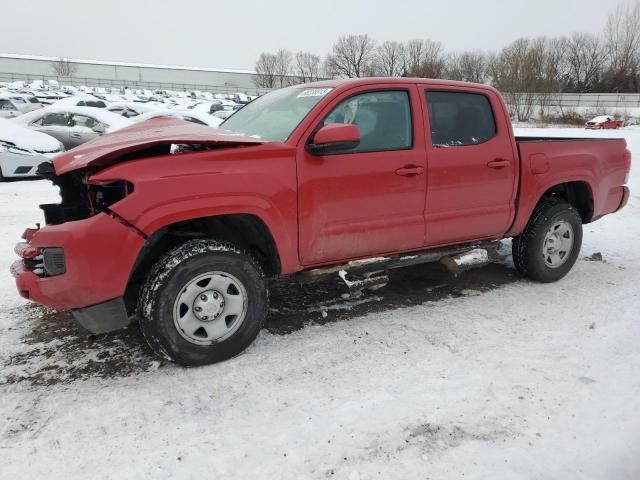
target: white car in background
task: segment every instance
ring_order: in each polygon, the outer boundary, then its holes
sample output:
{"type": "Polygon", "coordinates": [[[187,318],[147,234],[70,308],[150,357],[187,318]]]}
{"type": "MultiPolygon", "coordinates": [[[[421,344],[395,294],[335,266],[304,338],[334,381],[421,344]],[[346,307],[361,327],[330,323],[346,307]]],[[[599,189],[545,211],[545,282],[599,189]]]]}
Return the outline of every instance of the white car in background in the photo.
{"type": "Polygon", "coordinates": [[[72,107],[77,106],[82,107],[105,108],[107,105],[105,101],[98,98],[92,95],[88,94],[80,94],[61,99],[54,103],[53,106],[58,107],[72,107]]]}
{"type": "Polygon", "coordinates": [[[36,168],[42,163],[51,159],[63,151],[64,147],[61,142],[51,136],[16,125],[6,120],[0,120],[0,181],[8,178],[27,177],[36,176],[36,168]]]}
{"type": "Polygon", "coordinates": [[[206,113],[189,110],[180,110],[172,109],[170,110],[165,110],[154,112],[150,112],[133,117],[131,120],[135,123],[141,122],[152,118],[163,117],[170,117],[179,118],[194,123],[216,128],[221,124],[223,120],[206,113]]]}
{"type": "Polygon", "coordinates": [[[235,113],[235,111],[229,110],[222,110],[214,113],[211,115],[213,116],[220,119],[225,120],[231,116],[235,113]]]}
{"type": "Polygon", "coordinates": [[[103,108],[85,107],[64,107],[52,106],[28,113],[8,121],[21,126],[47,134],[59,140],[68,150],[102,135],[131,125],[131,121],[123,116],[110,112],[103,108]]]}
{"type": "Polygon", "coordinates": [[[108,105],[112,103],[126,102],[126,98],[122,95],[110,93],[106,93],[104,94],[97,94],[93,95],[100,99],[105,101],[108,105]]]}
{"type": "Polygon", "coordinates": [[[15,100],[12,96],[6,95],[0,95],[0,118],[13,118],[19,116],[24,113],[20,108],[21,104],[25,103],[23,98],[21,102],[15,100]]]}
{"type": "Polygon", "coordinates": [[[68,98],[66,97],[70,96],[63,92],[55,91],[38,91],[33,93],[38,100],[43,106],[51,105],[63,98],[68,98]]]}
{"type": "Polygon", "coordinates": [[[42,108],[42,106],[37,99],[37,98],[31,95],[16,93],[0,93],[0,118],[13,118],[37,109],[42,108]]]}
{"type": "Polygon", "coordinates": [[[115,102],[107,105],[107,110],[127,118],[131,118],[143,114],[151,112],[163,111],[164,109],[154,104],[135,102],[115,102]]]}
{"type": "Polygon", "coordinates": [[[220,102],[222,103],[224,110],[232,110],[234,111],[240,108],[241,108],[242,105],[240,105],[233,101],[228,99],[221,99],[220,102]]]}

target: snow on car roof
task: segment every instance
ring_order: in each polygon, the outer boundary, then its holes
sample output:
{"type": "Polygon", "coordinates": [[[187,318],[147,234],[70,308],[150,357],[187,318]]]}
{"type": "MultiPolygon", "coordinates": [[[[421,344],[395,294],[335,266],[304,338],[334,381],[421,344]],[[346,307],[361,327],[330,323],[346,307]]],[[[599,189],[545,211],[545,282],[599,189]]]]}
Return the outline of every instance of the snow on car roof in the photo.
{"type": "Polygon", "coordinates": [[[217,127],[222,123],[222,119],[218,118],[206,113],[199,112],[192,110],[179,110],[174,109],[170,110],[162,110],[155,112],[150,112],[142,114],[132,118],[131,120],[136,123],[144,121],[152,118],[161,117],[174,117],[186,120],[186,117],[191,117],[211,127],[217,127]]]}
{"type": "Polygon", "coordinates": [[[60,148],[60,142],[56,139],[46,134],[17,125],[7,120],[0,119],[0,141],[10,142],[19,148],[33,151],[48,152],[56,150],[60,148]]]}
{"type": "Polygon", "coordinates": [[[107,110],[111,111],[111,110],[119,108],[128,108],[135,111],[139,113],[145,113],[150,112],[163,111],[163,107],[161,107],[155,104],[137,102],[129,101],[121,101],[117,102],[112,102],[107,106],[107,110]]]}
{"type": "Polygon", "coordinates": [[[37,120],[46,114],[53,113],[68,113],[89,116],[107,125],[107,132],[114,131],[131,125],[131,121],[123,116],[114,113],[102,108],[74,106],[61,106],[54,105],[36,110],[8,120],[16,124],[25,126],[37,120]]]}
{"type": "Polygon", "coordinates": [[[54,105],[57,106],[72,106],[77,104],[77,102],[82,101],[103,102],[102,100],[90,94],[82,93],[80,94],[75,94],[75,95],[58,100],[54,105]]]}
{"type": "Polygon", "coordinates": [[[590,120],[590,122],[599,123],[608,121],[613,120],[613,117],[611,116],[597,116],[590,120]]]}

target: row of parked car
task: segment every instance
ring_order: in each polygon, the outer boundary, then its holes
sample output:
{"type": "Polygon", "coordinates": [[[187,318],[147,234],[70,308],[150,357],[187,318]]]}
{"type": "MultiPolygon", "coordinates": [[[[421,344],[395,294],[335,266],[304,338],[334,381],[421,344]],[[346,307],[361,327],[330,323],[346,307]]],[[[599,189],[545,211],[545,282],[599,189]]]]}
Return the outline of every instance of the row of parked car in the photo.
{"type": "Polygon", "coordinates": [[[97,89],[89,93],[86,88],[53,90],[44,88],[40,90],[19,83],[0,85],[0,181],[9,178],[35,176],[37,165],[64,151],[73,148],[99,136],[154,117],[170,116],[215,128],[241,107],[255,98],[242,93],[230,95],[214,94],[205,92],[127,91],[118,93],[97,89]]]}

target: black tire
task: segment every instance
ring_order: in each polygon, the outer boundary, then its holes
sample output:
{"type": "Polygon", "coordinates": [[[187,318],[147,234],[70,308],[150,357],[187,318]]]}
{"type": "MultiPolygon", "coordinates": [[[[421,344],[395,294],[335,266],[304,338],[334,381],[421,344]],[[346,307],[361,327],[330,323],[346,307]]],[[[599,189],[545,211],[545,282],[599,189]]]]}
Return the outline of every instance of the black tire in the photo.
{"type": "Polygon", "coordinates": [[[180,245],[163,256],[153,267],[145,280],[139,300],[138,311],[142,333],[150,346],[158,355],[184,366],[197,366],[219,362],[236,356],[248,347],[256,337],[263,325],[268,310],[268,289],[263,271],[255,259],[234,246],[226,243],[210,240],[193,240],[180,245]],[[209,345],[197,345],[184,338],[174,321],[174,304],[183,288],[191,279],[212,270],[228,273],[240,282],[247,294],[246,313],[240,327],[230,337],[209,345]]]}
{"type": "Polygon", "coordinates": [[[551,199],[544,199],[535,208],[528,224],[523,233],[513,239],[512,248],[513,260],[516,268],[523,276],[536,281],[547,283],[556,281],[564,277],[571,270],[577,259],[580,251],[582,240],[582,220],[577,210],[572,206],[564,202],[551,199]],[[550,228],[560,221],[568,222],[573,231],[573,242],[572,247],[563,264],[554,268],[548,266],[542,253],[546,235],[550,228]]]}

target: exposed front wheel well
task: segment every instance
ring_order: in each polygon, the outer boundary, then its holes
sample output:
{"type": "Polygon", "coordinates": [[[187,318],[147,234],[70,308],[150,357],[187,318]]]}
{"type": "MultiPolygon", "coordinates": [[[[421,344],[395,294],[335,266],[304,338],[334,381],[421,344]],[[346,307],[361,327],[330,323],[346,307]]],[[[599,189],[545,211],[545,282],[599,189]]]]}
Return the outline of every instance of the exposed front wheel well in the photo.
{"type": "Polygon", "coordinates": [[[257,216],[249,214],[232,214],[191,219],[175,223],[164,227],[152,234],[139,254],[132,270],[126,295],[128,309],[133,308],[140,285],[151,268],[163,255],[173,248],[190,240],[197,239],[211,239],[230,243],[253,256],[258,262],[267,276],[277,276],[281,270],[280,259],[274,239],[265,223],[257,216]]]}
{"type": "Polygon", "coordinates": [[[579,213],[583,224],[589,223],[593,217],[593,198],[590,187],[586,182],[578,181],[568,182],[556,185],[547,190],[543,195],[539,203],[548,200],[562,200],[575,208],[579,213]]]}

